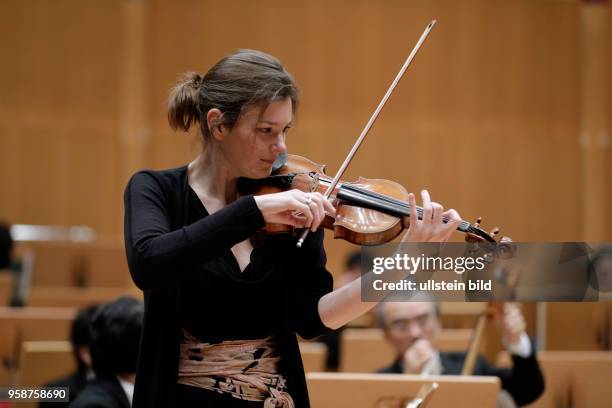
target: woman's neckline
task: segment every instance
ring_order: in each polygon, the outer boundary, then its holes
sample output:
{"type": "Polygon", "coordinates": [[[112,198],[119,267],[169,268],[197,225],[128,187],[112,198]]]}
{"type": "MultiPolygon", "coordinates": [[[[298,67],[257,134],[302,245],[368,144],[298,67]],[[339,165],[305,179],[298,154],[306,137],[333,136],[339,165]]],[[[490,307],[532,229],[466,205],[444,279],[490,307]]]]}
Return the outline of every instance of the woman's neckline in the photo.
{"type": "MultiPolygon", "coordinates": [[[[185,176],[185,184],[188,191],[190,195],[193,195],[193,201],[199,209],[203,216],[208,216],[211,214],[206,207],[202,199],[198,194],[189,181],[189,166],[188,164],[184,166],[185,176]]],[[[256,249],[254,246],[249,255],[249,262],[244,269],[240,270],[240,265],[236,256],[230,248],[227,252],[233,269],[237,272],[237,276],[241,278],[240,281],[251,281],[247,279],[242,279],[253,264],[253,259],[256,249]]]]}

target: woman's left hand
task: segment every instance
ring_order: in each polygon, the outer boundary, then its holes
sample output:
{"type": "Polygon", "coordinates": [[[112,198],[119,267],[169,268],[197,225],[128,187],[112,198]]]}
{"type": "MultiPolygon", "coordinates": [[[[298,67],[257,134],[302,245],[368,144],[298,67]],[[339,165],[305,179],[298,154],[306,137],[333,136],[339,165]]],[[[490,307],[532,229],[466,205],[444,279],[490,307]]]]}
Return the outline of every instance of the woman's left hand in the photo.
{"type": "Polygon", "coordinates": [[[416,200],[413,193],[408,194],[408,200],[410,208],[410,225],[401,242],[446,242],[461,222],[461,218],[456,210],[452,209],[445,211],[442,205],[431,201],[430,196],[427,190],[422,190],[421,194],[423,203],[423,208],[422,219],[419,219],[416,208],[417,208],[416,200]]]}

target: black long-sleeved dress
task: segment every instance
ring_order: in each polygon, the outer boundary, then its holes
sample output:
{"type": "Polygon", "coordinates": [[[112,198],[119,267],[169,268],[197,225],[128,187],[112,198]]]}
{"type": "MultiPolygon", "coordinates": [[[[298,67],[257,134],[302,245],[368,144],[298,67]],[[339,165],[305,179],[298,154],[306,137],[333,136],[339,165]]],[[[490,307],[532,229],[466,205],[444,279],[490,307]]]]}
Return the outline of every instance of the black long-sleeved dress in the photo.
{"type": "MultiPolygon", "coordinates": [[[[305,377],[295,333],[305,338],[311,338],[330,331],[321,321],[318,311],[318,300],[332,289],[332,276],[325,268],[326,258],[322,244],[323,232],[311,233],[302,249],[295,248],[295,237],[270,237],[253,250],[249,264],[242,273],[231,251],[232,246],[250,237],[264,226],[264,220],[252,196],[244,196],[210,216],[187,181],[187,165],[179,168],[161,171],[142,171],[133,176],[125,191],[125,246],[131,274],[135,284],[145,292],[145,318],[134,395],[134,408],[176,406],[179,347],[183,327],[203,342],[258,339],[273,335],[280,355],[279,370],[287,382],[288,391],[297,407],[309,407],[305,377]]],[[[204,389],[197,389],[212,406],[223,406],[221,395],[204,389]]],[[[234,397],[231,405],[242,402],[234,397]]]]}

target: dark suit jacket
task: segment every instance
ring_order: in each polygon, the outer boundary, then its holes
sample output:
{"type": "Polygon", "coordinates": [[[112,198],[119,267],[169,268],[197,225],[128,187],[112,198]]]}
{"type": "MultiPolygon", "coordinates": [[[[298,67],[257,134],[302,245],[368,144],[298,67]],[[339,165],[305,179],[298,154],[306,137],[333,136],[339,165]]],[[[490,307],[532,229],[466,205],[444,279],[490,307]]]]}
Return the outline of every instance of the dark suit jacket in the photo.
{"type": "MultiPolygon", "coordinates": [[[[62,378],[45,385],[45,387],[68,387],[69,391],[69,401],[73,401],[85,387],[87,382],[86,370],[80,370],[62,378]]],[[[68,406],[69,402],[41,402],[38,408],[64,408],[68,406]]]]}
{"type": "Polygon", "coordinates": [[[130,404],[126,395],[118,380],[114,378],[104,378],[90,381],[85,388],[74,401],[70,403],[69,408],[130,408],[130,404]]]}
{"type": "MultiPolygon", "coordinates": [[[[474,371],[475,375],[488,376],[496,376],[500,378],[502,387],[511,394],[518,406],[526,405],[536,400],[543,393],[545,386],[544,379],[534,351],[527,359],[512,354],[513,368],[497,368],[491,364],[482,356],[478,356],[474,371]]],[[[446,353],[440,352],[440,358],[443,369],[443,374],[450,375],[459,375],[461,371],[466,354],[461,352],[446,353]]],[[[379,373],[403,373],[403,367],[400,360],[396,360],[393,364],[377,371],[379,373]]]]}

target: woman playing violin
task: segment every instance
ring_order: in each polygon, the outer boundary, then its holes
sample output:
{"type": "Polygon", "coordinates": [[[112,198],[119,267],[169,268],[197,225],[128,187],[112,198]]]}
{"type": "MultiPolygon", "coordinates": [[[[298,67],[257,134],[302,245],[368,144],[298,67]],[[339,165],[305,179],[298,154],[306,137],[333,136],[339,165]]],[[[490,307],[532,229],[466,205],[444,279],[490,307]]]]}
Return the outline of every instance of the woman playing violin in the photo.
{"type": "MultiPolygon", "coordinates": [[[[269,176],[276,158],[286,151],[286,136],[298,105],[298,92],[292,77],[274,57],[258,51],[241,50],[222,59],[203,76],[193,73],[187,75],[172,91],[169,99],[168,118],[172,128],[186,131],[197,125],[203,141],[203,150],[190,164],[175,169],[139,172],[132,177],[125,191],[125,242],[131,274],[136,284],[144,291],[146,310],[134,399],[134,407],[309,407],[304,373],[296,337],[312,338],[341,326],[372,308],[374,303],[361,302],[359,280],[332,291],[332,275],[327,271],[321,223],[326,214],[333,216],[336,209],[320,193],[291,190],[272,194],[240,196],[236,183],[240,177],[261,178],[269,176]],[[285,235],[271,237],[254,246],[251,238],[267,223],[280,223],[311,230],[302,248],[295,248],[296,237],[285,235]]],[[[422,191],[423,220],[413,220],[402,239],[406,242],[447,241],[461,220],[455,210],[446,211],[422,191]]],[[[410,194],[410,208],[416,208],[415,196],[410,194]]]]}

